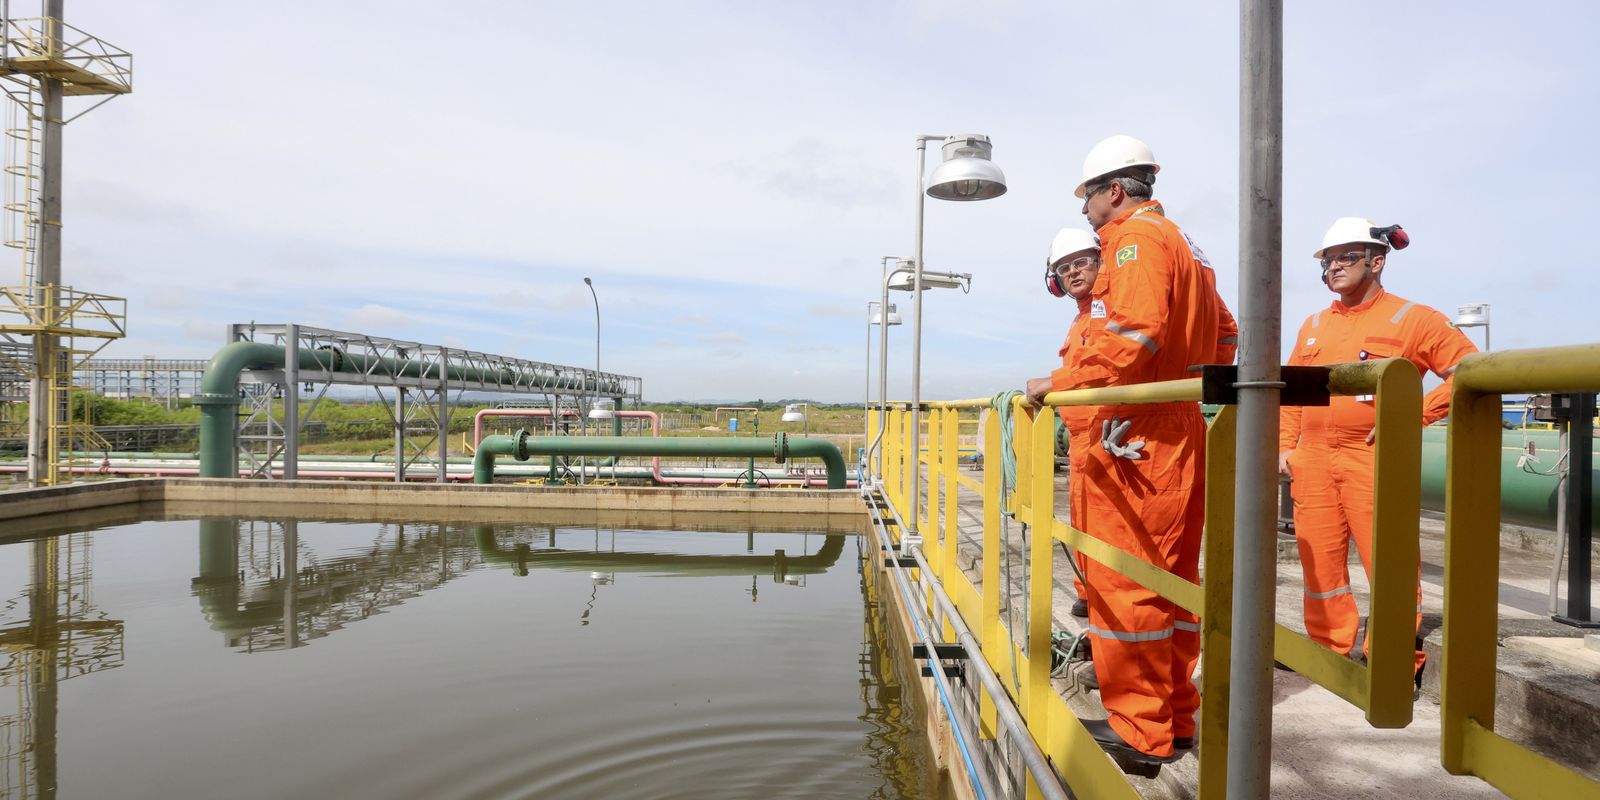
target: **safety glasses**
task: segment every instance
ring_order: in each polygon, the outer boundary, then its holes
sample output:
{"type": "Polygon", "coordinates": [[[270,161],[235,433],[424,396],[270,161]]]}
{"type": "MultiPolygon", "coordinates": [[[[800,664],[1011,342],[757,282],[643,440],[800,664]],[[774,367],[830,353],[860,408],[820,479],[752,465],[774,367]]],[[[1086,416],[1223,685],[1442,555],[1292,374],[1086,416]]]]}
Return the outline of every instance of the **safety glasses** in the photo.
{"type": "Polygon", "coordinates": [[[1073,272],[1089,270],[1098,267],[1099,259],[1095,256],[1086,256],[1068,261],[1063,261],[1056,264],[1053,269],[1056,275],[1063,278],[1067,277],[1073,272]]]}
{"type": "Polygon", "coordinates": [[[1335,265],[1343,267],[1352,267],[1367,257],[1366,251],[1350,251],[1333,256],[1325,256],[1319,260],[1320,265],[1323,270],[1327,270],[1335,265]]]}

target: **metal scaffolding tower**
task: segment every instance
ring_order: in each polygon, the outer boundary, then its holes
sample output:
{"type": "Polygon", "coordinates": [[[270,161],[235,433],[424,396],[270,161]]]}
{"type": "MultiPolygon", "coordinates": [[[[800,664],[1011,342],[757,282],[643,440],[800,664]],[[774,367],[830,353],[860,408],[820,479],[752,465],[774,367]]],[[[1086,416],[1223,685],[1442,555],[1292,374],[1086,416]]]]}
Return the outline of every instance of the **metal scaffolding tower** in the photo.
{"type": "Polygon", "coordinates": [[[79,364],[125,332],[126,308],[123,299],[77,291],[61,283],[61,224],[62,133],[66,124],[113,98],[132,91],[132,55],[63,22],[64,0],[43,0],[40,17],[13,18],[9,0],[0,0],[0,86],[11,100],[5,134],[5,244],[21,252],[22,284],[0,288],[0,344],[28,345],[25,359],[15,356],[16,348],[0,349],[5,368],[29,375],[29,482],[38,486],[68,481],[67,458],[72,451],[90,449],[94,445],[87,424],[75,425],[72,417],[73,371],[79,364]],[[69,96],[99,96],[99,102],[68,118],[63,101],[69,96]]]}
{"type": "Polygon", "coordinates": [[[207,363],[206,359],[170,359],[145,356],[137,359],[91,359],[76,367],[74,384],[103,397],[123,400],[142,399],[161,404],[170,410],[176,407],[177,401],[194,397],[207,363]]]}

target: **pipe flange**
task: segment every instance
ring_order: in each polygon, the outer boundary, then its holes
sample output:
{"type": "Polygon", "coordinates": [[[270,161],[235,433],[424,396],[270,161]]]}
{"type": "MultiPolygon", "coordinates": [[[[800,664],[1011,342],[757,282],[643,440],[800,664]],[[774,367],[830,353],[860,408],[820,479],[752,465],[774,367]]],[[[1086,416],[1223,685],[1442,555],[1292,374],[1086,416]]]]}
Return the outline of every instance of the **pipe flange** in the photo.
{"type": "Polygon", "coordinates": [[[514,457],[519,461],[526,461],[529,456],[527,449],[527,443],[530,433],[525,429],[519,429],[514,436],[515,440],[514,457]]]}
{"type": "Polygon", "coordinates": [[[780,464],[785,463],[787,456],[787,445],[786,434],[783,432],[778,432],[774,434],[774,455],[776,463],[780,464]]]}

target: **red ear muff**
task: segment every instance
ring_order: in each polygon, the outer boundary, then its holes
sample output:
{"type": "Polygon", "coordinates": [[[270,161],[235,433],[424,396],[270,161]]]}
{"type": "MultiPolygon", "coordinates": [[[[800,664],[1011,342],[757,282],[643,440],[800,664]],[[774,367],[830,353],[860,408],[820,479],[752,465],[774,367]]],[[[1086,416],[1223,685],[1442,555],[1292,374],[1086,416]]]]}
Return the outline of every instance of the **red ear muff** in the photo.
{"type": "Polygon", "coordinates": [[[1371,235],[1387,243],[1395,250],[1402,250],[1408,247],[1410,243],[1409,235],[1397,224],[1392,226],[1372,228],[1371,235]]]}
{"type": "Polygon", "coordinates": [[[1053,296],[1059,298],[1067,296],[1068,293],[1059,276],[1048,264],[1045,275],[1045,286],[1048,292],[1053,296]]]}

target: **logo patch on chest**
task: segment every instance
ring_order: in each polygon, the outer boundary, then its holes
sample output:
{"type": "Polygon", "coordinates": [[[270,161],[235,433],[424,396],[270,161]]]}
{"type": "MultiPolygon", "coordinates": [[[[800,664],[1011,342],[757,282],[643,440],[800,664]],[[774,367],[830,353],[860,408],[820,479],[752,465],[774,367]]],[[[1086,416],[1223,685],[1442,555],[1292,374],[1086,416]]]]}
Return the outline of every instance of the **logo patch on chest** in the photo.
{"type": "Polygon", "coordinates": [[[1090,313],[1092,318],[1107,318],[1107,309],[1103,300],[1096,299],[1091,301],[1090,313]]]}

